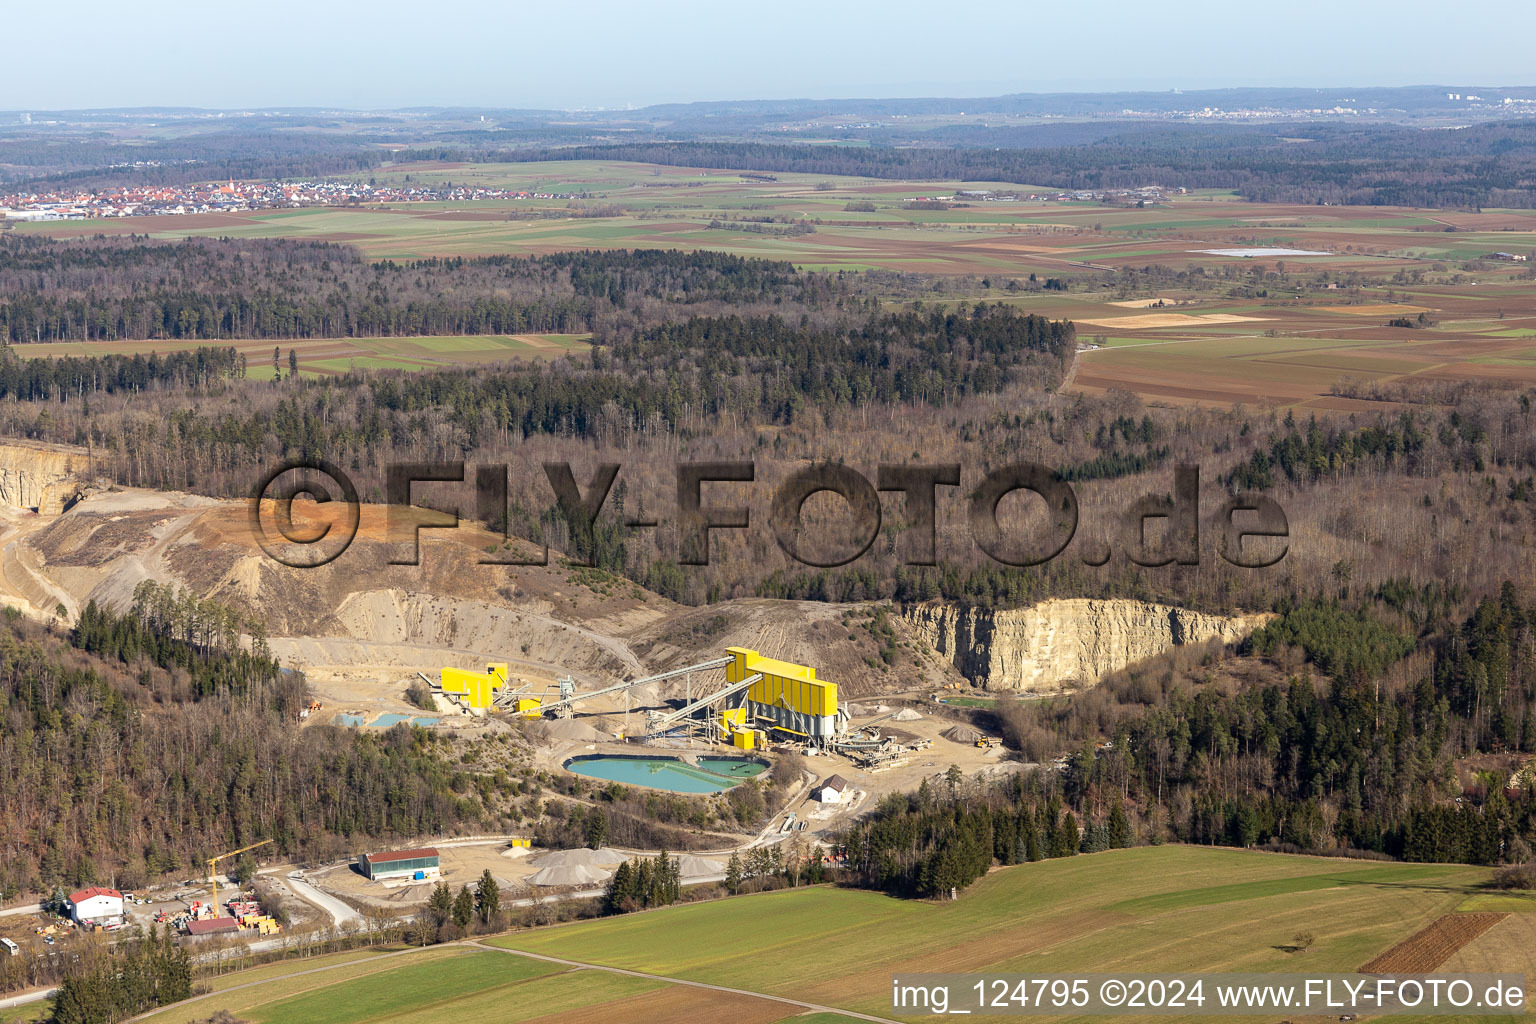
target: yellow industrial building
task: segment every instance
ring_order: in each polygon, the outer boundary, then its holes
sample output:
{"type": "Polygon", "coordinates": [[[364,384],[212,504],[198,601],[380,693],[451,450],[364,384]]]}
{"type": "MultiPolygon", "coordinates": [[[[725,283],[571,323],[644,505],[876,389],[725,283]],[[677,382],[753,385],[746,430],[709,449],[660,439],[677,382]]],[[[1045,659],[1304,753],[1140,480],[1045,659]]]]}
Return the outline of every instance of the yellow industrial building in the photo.
{"type": "Polygon", "coordinates": [[[487,665],[484,673],[444,666],[441,673],[441,689],[444,695],[456,700],[472,710],[489,710],[493,705],[496,691],[506,686],[509,678],[509,663],[492,663],[487,665]]]}
{"type": "Polygon", "coordinates": [[[441,693],[477,713],[499,707],[530,718],[569,708],[577,702],[624,690],[639,683],[668,678],[694,671],[724,667],[727,687],[712,696],[699,698],[692,707],[665,714],[652,712],[653,724],[666,724],[709,704],[715,717],[708,724],[724,741],[741,750],[754,750],[766,740],[769,732],[784,734],[781,738],[820,748],[846,729],[847,713],[839,709],[837,684],[816,678],[815,668],[766,657],[751,649],[730,646],[722,656],[707,662],[577,695],[570,677],[560,680],[560,698],[553,702],[523,695],[526,688],[510,689],[509,663],[488,663],[484,672],[448,667],[441,669],[441,693]]]}
{"type": "Polygon", "coordinates": [[[836,735],[840,727],[837,684],[817,679],[815,668],[769,658],[747,648],[731,647],[726,649],[732,660],[725,668],[728,683],[738,683],[757,673],[763,677],[748,688],[745,708],[739,709],[752,718],[773,723],[773,729],[799,737],[819,741],[836,735]]]}

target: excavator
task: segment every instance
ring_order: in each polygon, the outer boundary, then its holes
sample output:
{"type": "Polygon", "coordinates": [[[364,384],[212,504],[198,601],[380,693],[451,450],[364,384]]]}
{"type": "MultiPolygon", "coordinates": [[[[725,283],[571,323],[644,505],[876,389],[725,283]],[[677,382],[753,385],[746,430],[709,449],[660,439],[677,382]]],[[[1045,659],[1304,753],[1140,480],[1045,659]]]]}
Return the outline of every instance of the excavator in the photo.
{"type": "Polygon", "coordinates": [[[219,916],[219,905],[217,893],[216,874],[216,864],[221,860],[258,848],[274,841],[269,838],[233,851],[218,855],[207,860],[210,874],[211,900],[214,915],[219,916]]]}

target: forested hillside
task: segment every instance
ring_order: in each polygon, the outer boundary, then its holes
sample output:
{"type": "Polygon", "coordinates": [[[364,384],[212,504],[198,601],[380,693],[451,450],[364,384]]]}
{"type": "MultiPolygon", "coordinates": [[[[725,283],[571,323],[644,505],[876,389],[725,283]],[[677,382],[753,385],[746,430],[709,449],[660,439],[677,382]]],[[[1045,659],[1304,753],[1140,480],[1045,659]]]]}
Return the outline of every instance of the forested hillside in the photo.
{"type": "Polygon", "coordinates": [[[1536,780],[1490,763],[1469,784],[1457,776],[1456,763],[1467,756],[1536,752],[1536,606],[1510,582],[1460,620],[1448,616],[1458,596],[1435,586],[1413,587],[1399,582],[1346,607],[1334,601],[1303,601],[1250,639],[1248,651],[1299,669],[1287,679],[1260,672],[1244,684],[1223,670],[1255,668],[1211,652],[1134,667],[1075,697],[1034,705],[1010,704],[1002,714],[1004,728],[1031,759],[1074,748],[1059,772],[1038,771],[994,786],[961,785],[888,799],[871,822],[851,830],[843,840],[865,883],[899,892],[931,895],[970,883],[990,866],[1141,843],[1170,841],[1475,864],[1524,863],[1536,848],[1536,780]]]}
{"type": "Polygon", "coordinates": [[[115,879],[125,888],[198,864],[198,858],[260,838],[276,839],[275,853],[296,858],[337,856],[355,839],[439,834],[463,823],[495,822],[510,785],[505,778],[478,787],[444,760],[444,741],[404,726],[378,733],[317,725],[300,731],[297,714],[306,697],[303,676],[279,669],[259,641],[245,647],[234,638],[242,623],[227,609],[146,583],[132,612],[120,616],[87,605],[76,629],[64,636],[7,615],[0,636],[0,897],[115,879]]]}

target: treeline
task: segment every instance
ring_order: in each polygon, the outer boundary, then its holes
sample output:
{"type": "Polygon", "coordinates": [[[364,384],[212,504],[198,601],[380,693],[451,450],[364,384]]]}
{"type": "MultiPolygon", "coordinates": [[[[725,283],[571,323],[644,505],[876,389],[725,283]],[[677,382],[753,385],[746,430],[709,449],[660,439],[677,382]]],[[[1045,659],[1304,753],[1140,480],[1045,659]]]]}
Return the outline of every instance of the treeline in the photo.
{"type": "Polygon", "coordinates": [[[884,797],[872,817],[841,834],[836,841],[846,867],[860,884],[905,896],[942,897],[977,880],[995,864],[1009,865],[1133,846],[1132,826],[1120,802],[1113,802],[1104,821],[1080,828],[1077,816],[1064,806],[1060,793],[1046,791],[1038,777],[1015,776],[980,793],[967,787],[958,768],[951,767],[942,790],[925,779],[917,792],[884,797]]]}
{"type": "Polygon", "coordinates": [[[429,897],[426,911],[415,918],[408,937],[413,943],[423,945],[454,941],[477,930],[496,931],[505,927],[505,915],[502,909],[500,885],[486,868],[473,890],[467,885],[461,885],[457,893],[445,882],[438,882],[429,897]]]}
{"type": "Polygon", "coordinates": [[[103,610],[91,600],[80,612],[70,637],[74,647],[131,666],[146,660],[165,670],[174,669],[189,680],[192,699],[216,695],[242,696],[254,693],[272,694],[277,712],[284,714],[297,714],[302,687],[283,684],[280,666],[267,648],[262,626],[239,615],[225,605],[152,580],[144,580],[136,587],[131,614],[119,615],[103,610]],[[240,641],[240,632],[247,631],[254,637],[249,648],[240,641]]]}
{"type": "Polygon", "coordinates": [[[682,894],[682,880],[680,862],[662,850],[655,858],[638,857],[621,863],[610,878],[603,897],[603,908],[609,914],[619,914],[670,905],[678,901],[682,894]]]}
{"type": "Polygon", "coordinates": [[[295,713],[305,698],[303,676],[280,671],[260,653],[207,645],[204,632],[176,635],[183,627],[160,620],[148,604],[121,617],[98,609],[84,617],[72,640],[108,655],[110,661],[71,646],[62,638],[12,617],[0,632],[0,897],[92,884],[114,877],[125,888],[195,864],[212,849],[227,849],[258,838],[274,838],[273,854],[302,859],[330,859],[348,853],[358,840],[440,834],[463,824],[509,824],[499,812],[512,784],[477,785],[478,779],[445,763],[446,741],[403,725],[381,733],[310,725],[300,733],[295,713]]]}
{"type": "Polygon", "coordinates": [[[749,259],[721,253],[660,250],[573,252],[527,258],[502,256],[366,263],[355,249],[328,243],[273,239],[190,239],[179,242],[98,238],[63,241],[7,236],[0,238],[0,339],[11,343],[135,339],[258,339],[586,332],[604,325],[659,323],[673,307],[815,306],[833,302],[846,291],[835,277],[797,273],[789,263],[749,259]]]}
{"type": "Polygon", "coordinates": [[[174,943],[168,927],[162,934],[152,925],[147,939],[127,939],[115,953],[97,952],[64,976],[54,997],[48,1024],[114,1024],[152,1009],[189,998],[192,994],[192,961],[186,949],[174,943]]]}
{"type": "Polygon", "coordinates": [[[161,354],[111,354],[40,359],[23,359],[7,345],[0,354],[0,397],[26,401],[77,400],[91,394],[138,393],[155,386],[202,390],[219,381],[245,377],[245,357],[232,348],[201,346],[194,350],[161,354]]]}
{"type": "Polygon", "coordinates": [[[1003,181],[1069,190],[1133,188],[1152,182],[1172,187],[1231,189],[1254,201],[1450,207],[1532,207],[1536,202],[1527,184],[1536,166],[1536,121],[1477,124],[1453,133],[1386,124],[1308,125],[1298,128],[1310,141],[1305,147],[1288,143],[1272,126],[1134,126],[1075,145],[1061,145],[1037,128],[946,128],[918,146],[817,146],[793,143],[680,141],[625,143],[516,151],[431,152],[427,158],[489,160],[627,160],[670,165],[903,179],[1003,181]]]}

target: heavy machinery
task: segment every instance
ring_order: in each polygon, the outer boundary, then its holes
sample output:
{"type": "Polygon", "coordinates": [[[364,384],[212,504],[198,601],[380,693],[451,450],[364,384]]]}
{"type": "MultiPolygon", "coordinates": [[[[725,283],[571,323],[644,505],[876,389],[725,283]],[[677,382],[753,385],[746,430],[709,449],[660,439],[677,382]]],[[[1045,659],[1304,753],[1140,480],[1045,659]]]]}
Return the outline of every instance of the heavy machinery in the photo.
{"type": "Polygon", "coordinates": [[[214,916],[218,916],[218,902],[216,878],[216,863],[222,860],[260,847],[275,841],[269,838],[236,850],[218,855],[207,860],[210,873],[211,902],[214,916]]]}

